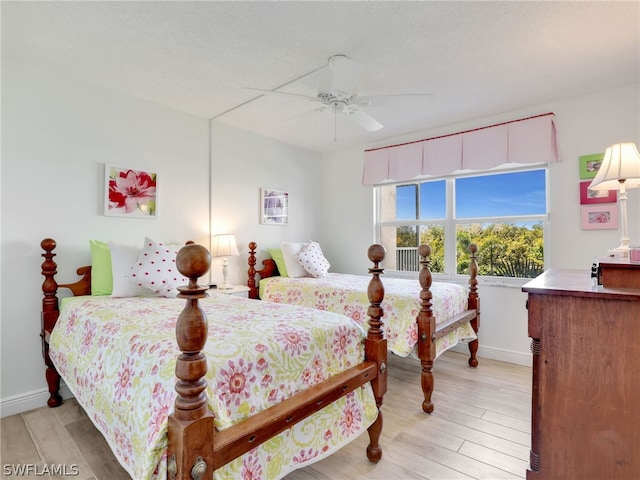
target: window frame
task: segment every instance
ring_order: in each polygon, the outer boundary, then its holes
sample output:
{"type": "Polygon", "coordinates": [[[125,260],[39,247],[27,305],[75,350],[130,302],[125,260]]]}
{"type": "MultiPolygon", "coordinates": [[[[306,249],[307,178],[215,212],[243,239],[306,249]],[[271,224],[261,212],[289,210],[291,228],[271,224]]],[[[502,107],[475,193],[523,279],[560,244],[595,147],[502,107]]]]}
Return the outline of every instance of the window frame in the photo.
{"type": "MultiPolygon", "coordinates": [[[[399,182],[385,182],[374,186],[374,242],[381,242],[383,227],[416,226],[443,225],[444,229],[445,240],[444,273],[433,272],[434,280],[461,282],[468,282],[468,275],[457,274],[457,229],[459,225],[497,223],[541,223],[543,230],[543,269],[547,269],[549,253],[550,226],[549,177],[549,164],[535,164],[524,167],[498,168],[480,172],[465,172],[439,177],[417,177],[409,181],[399,182]],[[545,186],[545,213],[536,215],[513,215],[498,217],[485,217],[455,218],[455,181],[460,178],[532,171],[543,170],[545,186]],[[445,218],[433,220],[409,219],[411,220],[381,221],[381,193],[383,187],[410,185],[439,180],[445,180],[445,218]]],[[[479,284],[490,284],[494,285],[519,287],[531,280],[530,278],[478,275],[479,284]]],[[[415,272],[385,269],[390,275],[400,277],[415,277],[415,272]]],[[[417,204],[420,205],[420,190],[417,186],[417,204]]],[[[418,211],[416,217],[420,216],[418,211]]]]}

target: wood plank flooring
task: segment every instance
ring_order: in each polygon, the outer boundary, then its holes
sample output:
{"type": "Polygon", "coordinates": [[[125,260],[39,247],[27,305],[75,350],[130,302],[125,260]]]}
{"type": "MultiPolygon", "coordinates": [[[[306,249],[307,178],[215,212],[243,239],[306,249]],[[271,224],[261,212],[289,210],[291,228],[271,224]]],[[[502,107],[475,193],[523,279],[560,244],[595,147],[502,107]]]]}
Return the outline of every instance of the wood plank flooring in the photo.
{"type": "MultiPolygon", "coordinates": [[[[481,358],[478,369],[467,368],[465,355],[447,351],[435,363],[436,388],[433,397],[435,409],[430,416],[421,411],[420,371],[419,362],[411,358],[403,359],[390,354],[388,388],[383,407],[384,426],[381,441],[384,456],[378,464],[371,464],[364,455],[369,436],[364,435],[327,458],[287,476],[285,480],[382,479],[405,480],[524,479],[529,457],[531,397],[531,368],[481,358]]],[[[71,477],[83,480],[117,480],[130,478],[111,453],[106,442],[74,399],[55,409],[44,407],[2,419],[0,424],[2,479],[44,479],[65,478],[60,475],[40,475],[46,465],[77,465],[78,475],[71,477]],[[7,466],[33,464],[40,466],[37,475],[7,475],[7,466]]]]}

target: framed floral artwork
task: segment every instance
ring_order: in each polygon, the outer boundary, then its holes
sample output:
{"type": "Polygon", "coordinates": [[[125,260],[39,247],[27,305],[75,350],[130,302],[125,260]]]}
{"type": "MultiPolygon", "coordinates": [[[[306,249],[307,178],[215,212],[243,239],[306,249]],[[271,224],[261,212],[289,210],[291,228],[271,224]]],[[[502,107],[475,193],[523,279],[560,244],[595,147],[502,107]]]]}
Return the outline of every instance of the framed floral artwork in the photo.
{"type": "Polygon", "coordinates": [[[105,165],[105,179],[104,214],[108,216],[116,216],[134,218],[144,218],[148,219],[157,217],[157,173],[110,165],[105,165]]]}
{"type": "Polygon", "coordinates": [[[618,211],[617,204],[604,204],[602,205],[585,205],[581,206],[581,224],[583,229],[618,229],[618,211]]]}
{"type": "Polygon", "coordinates": [[[587,188],[591,182],[585,181],[580,183],[580,204],[611,203],[617,203],[617,190],[607,190],[601,191],[591,190],[587,188]]]}
{"type": "Polygon", "coordinates": [[[289,202],[288,193],[285,191],[266,188],[261,188],[261,207],[260,220],[262,224],[277,225],[288,225],[288,210],[289,202]]]}

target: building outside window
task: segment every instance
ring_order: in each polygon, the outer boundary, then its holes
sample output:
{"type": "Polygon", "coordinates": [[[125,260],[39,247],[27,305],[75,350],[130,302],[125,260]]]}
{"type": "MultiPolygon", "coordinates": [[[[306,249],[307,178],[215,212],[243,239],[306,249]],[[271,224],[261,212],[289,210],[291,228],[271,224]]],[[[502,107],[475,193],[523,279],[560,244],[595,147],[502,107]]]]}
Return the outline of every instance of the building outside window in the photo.
{"type": "Polygon", "coordinates": [[[432,247],[431,272],[453,276],[467,273],[469,258],[468,245],[473,242],[478,245],[479,276],[508,278],[533,278],[544,271],[544,234],[547,223],[547,171],[545,167],[525,170],[505,171],[441,178],[432,178],[401,183],[375,186],[376,212],[376,240],[384,245],[387,251],[386,269],[401,272],[410,272],[419,270],[418,245],[425,242],[432,247]]]}

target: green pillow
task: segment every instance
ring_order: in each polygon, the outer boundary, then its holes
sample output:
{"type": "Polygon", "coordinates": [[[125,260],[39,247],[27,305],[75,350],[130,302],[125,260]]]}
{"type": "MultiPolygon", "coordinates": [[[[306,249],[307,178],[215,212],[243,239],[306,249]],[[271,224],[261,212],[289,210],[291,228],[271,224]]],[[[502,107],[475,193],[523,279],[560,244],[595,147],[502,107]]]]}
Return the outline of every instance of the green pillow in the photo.
{"type": "Polygon", "coordinates": [[[280,248],[271,248],[267,250],[271,257],[275,262],[279,272],[280,276],[284,277],[288,276],[282,252],[280,248]]]}
{"type": "Polygon", "coordinates": [[[91,275],[91,294],[97,296],[112,295],[113,283],[111,259],[111,255],[108,243],[90,239],[91,263],[92,268],[91,275]]]}

